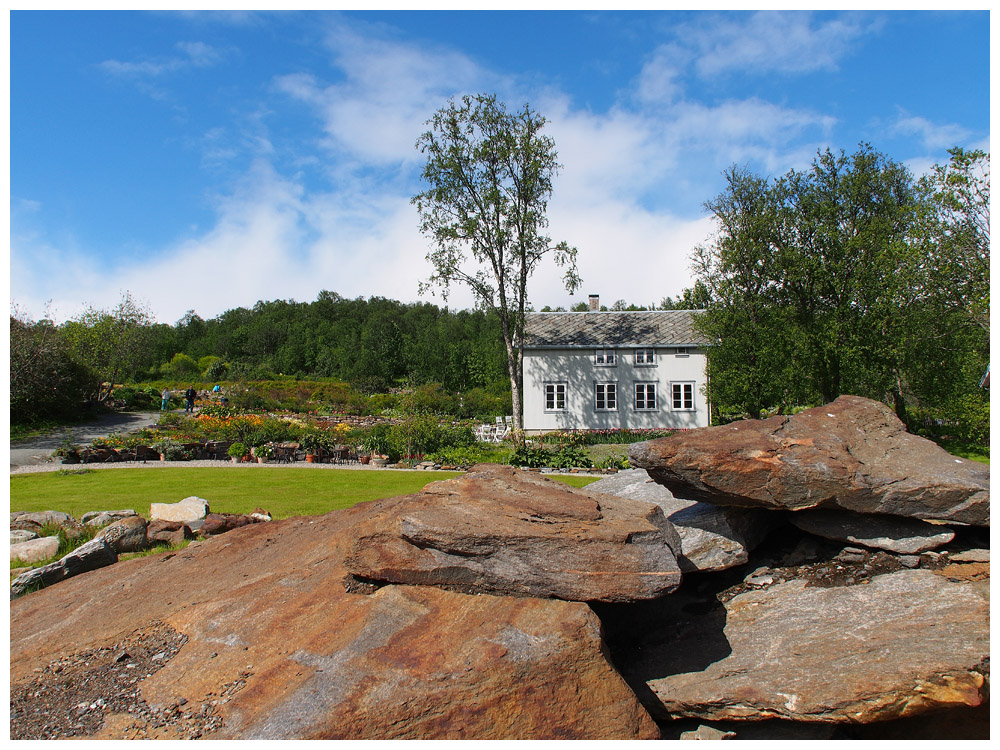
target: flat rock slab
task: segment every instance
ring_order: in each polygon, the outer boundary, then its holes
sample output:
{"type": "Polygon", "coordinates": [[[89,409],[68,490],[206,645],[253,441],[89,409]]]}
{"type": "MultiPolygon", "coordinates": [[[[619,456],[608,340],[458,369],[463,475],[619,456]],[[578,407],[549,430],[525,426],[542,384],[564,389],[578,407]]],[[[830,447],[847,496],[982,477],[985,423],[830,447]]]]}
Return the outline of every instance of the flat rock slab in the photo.
{"type": "Polygon", "coordinates": [[[829,588],[809,587],[800,579],[741,594],[724,604],[724,612],[710,612],[669,633],[647,652],[647,668],[663,674],[646,681],[670,716],[709,720],[784,719],[803,721],[870,723],[962,706],[979,706],[984,700],[989,651],[989,581],[959,582],[927,570],[906,570],[874,577],[869,584],[829,588]],[[715,654],[710,663],[694,668],[692,654],[715,654]]]}
{"type": "Polygon", "coordinates": [[[176,503],[150,503],[150,520],[163,520],[170,521],[191,522],[204,519],[209,512],[209,502],[194,495],[176,503]]]}
{"type": "Polygon", "coordinates": [[[682,573],[717,571],[747,563],[748,555],[783,518],[779,515],[755,509],[716,506],[711,504],[675,497],[669,489],[651,479],[643,468],[623,471],[588,485],[587,490],[653,503],[659,506],[679,536],[681,546],[677,561],[682,573]]]}
{"type": "Polygon", "coordinates": [[[989,526],[989,467],[950,455],[933,442],[907,433],[902,423],[885,404],[854,396],[842,396],[832,403],[788,417],[781,416],[760,420],[747,420],[717,427],[701,428],[630,446],[629,460],[679,496],[724,505],[794,510],[823,507],[989,526]]]}
{"type": "Polygon", "coordinates": [[[215,727],[205,738],[552,739],[635,739],[660,737],[655,724],[605,656],[599,620],[587,604],[546,599],[468,595],[429,587],[383,587],[369,594],[346,590],[343,552],[356,535],[358,524],[393,504],[377,500],[323,516],[252,524],[172,553],[128,560],[28,595],[11,603],[10,678],[12,694],[45,679],[51,690],[61,690],[61,674],[53,674],[48,664],[80,661],[96,647],[168,626],[187,639],[176,655],[162,655],[163,668],[151,674],[120,670],[139,681],[141,697],[163,723],[151,724],[138,713],[103,714],[100,731],[84,736],[108,739],[147,735],[173,740],[188,735],[183,711],[209,707],[215,727]],[[183,700],[181,712],[168,710],[183,700]]]}
{"type": "Polygon", "coordinates": [[[678,539],[658,506],[629,499],[594,493],[506,466],[479,465],[462,477],[427,485],[420,493],[395,499],[361,525],[344,562],[349,572],[361,578],[384,582],[447,586],[470,592],[558,598],[573,601],[624,602],[655,598],[677,588],[682,577],[668,538],[678,539]]]}
{"type": "Polygon", "coordinates": [[[800,511],[789,515],[790,522],[805,532],[833,540],[859,544],[869,548],[880,549],[904,555],[918,554],[945,545],[954,539],[954,531],[946,527],[908,518],[870,514],[859,514],[843,511],[817,509],[800,511]]]}

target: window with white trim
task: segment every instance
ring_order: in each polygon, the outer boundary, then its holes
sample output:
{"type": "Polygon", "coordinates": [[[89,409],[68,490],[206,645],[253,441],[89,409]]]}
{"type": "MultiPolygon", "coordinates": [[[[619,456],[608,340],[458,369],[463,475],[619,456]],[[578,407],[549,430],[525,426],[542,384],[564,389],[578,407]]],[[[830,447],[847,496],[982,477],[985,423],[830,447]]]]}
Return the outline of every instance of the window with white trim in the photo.
{"type": "Polygon", "coordinates": [[[613,349],[597,349],[595,352],[594,364],[600,366],[616,366],[616,351],[613,349]]]}
{"type": "Polygon", "coordinates": [[[694,382],[671,382],[671,405],[673,410],[678,411],[694,411],[694,382]]]}
{"type": "Polygon", "coordinates": [[[564,411],[566,408],[566,383],[556,382],[544,384],[545,402],[545,411],[564,411]]]}
{"type": "Polygon", "coordinates": [[[674,351],[676,357],[688,357],[690,354],[689,347],[676,347],[674,351]]]}
{"type": "Polygon", "coordinates": [[[613,382],[595,383],[595,411],[613,411],[617,410],[617,384],[613,382]]]}
{"type": "Polygon", "coordinates": [[[636,382],[634,385],[634,406],[635,410],[657,410],[657,384],[654,382],[636,382]]]}
{"type": "Polygon", "coordinates": [[[634,353],[634,364],[637,366],[655,366],[655,352],[653,348],[637,348],[634,353]]]}

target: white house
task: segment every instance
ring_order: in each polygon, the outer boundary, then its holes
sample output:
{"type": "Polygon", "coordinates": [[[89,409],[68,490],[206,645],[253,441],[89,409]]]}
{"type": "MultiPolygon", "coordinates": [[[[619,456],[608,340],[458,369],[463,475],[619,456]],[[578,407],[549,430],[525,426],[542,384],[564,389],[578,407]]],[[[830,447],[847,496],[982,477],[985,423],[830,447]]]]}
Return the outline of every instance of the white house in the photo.
{"type": "Polygon", "coordinates": [[[710,422],[709,408],[704,392],[707,376],[706,338],[693,330],[692,321],[697,312],[681,310],[629,312],[599,312],[596,296],[591,296],[591,312],[528,313],[525,323],[523,371],[523,427],[529,433],[568,429],[685,428],[708,426],[710,422]]]}

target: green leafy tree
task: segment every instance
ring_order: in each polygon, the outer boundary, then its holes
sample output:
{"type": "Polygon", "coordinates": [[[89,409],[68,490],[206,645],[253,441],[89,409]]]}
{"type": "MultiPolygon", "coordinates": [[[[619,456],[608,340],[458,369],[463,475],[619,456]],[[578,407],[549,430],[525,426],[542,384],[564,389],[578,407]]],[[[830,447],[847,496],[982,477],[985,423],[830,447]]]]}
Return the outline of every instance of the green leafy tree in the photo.
{"type": "Polygon", "coordinates": [[[927,266],[926,291],[944,307],[962,311],[974,323],[989,333],[990,233],[989,229],[990,181],[989,154],[979,150],[966,151],[960,148],[949,150],[950,159],[947,164],[934,166],[931,173],[921,179],[919,187],[926,199],[921,225],[922,239],[928,243],[932,261],[927,266]]]}
{"type": "Polygon", "coordinates": [[[113,385],[129,381],[150,365],[152,316],[148,308],[136,301],[127,290],[112,310],[101,310],[90,307],[74,320],[64,324],[62,329],[76,359],[94,374],[89,397],[101,404],[110,396],[113,385]]]}
{"type": "Polygon", "coordinates": [[[492,95],[481,94],[450,101],[427,122],[430,128],[417,140],[417,148],[427,158],[421,175],[429,187],[411,200],[418,208],[421,231],[432,240],[432,249],[427,257],[434,269],[426,285],[439,285],[446,297],[451,284],[465,284],[473,293],[478,305],[499,315],[511,390],[515,429],[521,429],[523,336],[528,280],[546,255],[551,255],[557,265],[565,269],[564,283],[571,293],[581,284],[576,269],[576,250],[563,242],[554,245],[545,233],[547,226],[546,210],[558,164],[554,141],[541,133],[546,120],[527,105],[512,114],[492,95]]]}
{"type": "Polygon", "coordinates": [[[10,417],[13,424],[29,424],[38,420],[66,416],[76,411],[84,400],[90,379],[86,370],[74,362],[59,330],[47,316],[35,322],[22,310],[14,306],[10,316],[10,417]]]}
{"type": "Polygon", "coordinates": [[[695,269],[712,300],[697,324],[716,342],[710,354],[711,384],[717,404],[756,415],[761,409],[819,400],[830,401],[845,392],[890,400],[903,413],[908,335],[913,326],[911,314],[918,297],[916,279],[923,262],[910,240],[918,206],[913,180],[905,169],[864,144],[852,155],[819,152],[810,169],[772,181],[738,168],[728,170],[726,191],[705,205],[717,219],[718,231],[712,242],[695,250],[695,269]]]}
{"type": "Polygon", "coordinates": [[[766,408],[792,399],[795,381],[788,371],[794,361],[791,312],[782,303],[775,279],[779,277],[779,217],[781,209],[780,193],[768,180],[753,174],[744,168],[732,167],[724,173],[727,188],[720,195],[704,204],[717,221],[717,231],[713,241],[694,249],[693,268],[698,277],[697,286],[712,299],[708,313],[695,318],[696,324],[711,341],[709,395],[718,412],[731,416],[746,413],[756,417],[766,408]]]}
{"type": "Polygon", "coordinates": [[[917,200],[912,177],[905,168],[864,144],[852,156],[827,150],[819,154],[808,171],[790,173],[779,186],[783,201],[778,275],[772,277],[795,312],[805,346],[806,364],[821,399],[827,402],[846,392],[880,398],[890,394],[898,410],[902,410],[903,376],[901,372],[908,306],[915,300],[915,274],[921,265],[909,241],[916,216],[917,200]]]}

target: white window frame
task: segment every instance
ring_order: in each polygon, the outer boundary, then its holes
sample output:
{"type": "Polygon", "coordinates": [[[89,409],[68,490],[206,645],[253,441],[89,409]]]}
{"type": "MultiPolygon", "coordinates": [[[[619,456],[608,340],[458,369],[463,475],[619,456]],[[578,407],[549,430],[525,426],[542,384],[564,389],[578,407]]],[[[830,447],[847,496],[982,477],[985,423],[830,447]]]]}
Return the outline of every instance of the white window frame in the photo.
{"type": "Polygon", "coordinates": [[[545,382],[543,386],[544,412],[562,412],[566,411],[567,393],[566,394],[567,384],[564,382],[545,382]],[[550,393],[552,406],[550,406],[550,393]],[[560,394],[561,396],[561,406],[560,403],[560,394]]]}
{"type": "Polygon", "coordinates": [[[690,357],[690,347],[676,347],[674,351],[675,357],[690,357]]]}
{"type": "Polygon", "coordinates": [[[606,367],[613,367],[617,366],[617,357],[615,349],[607,349],[603,348],[595,350],[594,361],[595,366],[606,367]]]}
{"type": "Polygon", "coordinates": [[[595,412],[610,412],[618,410],[617,403],[617,382],[595,382],[594,387],[594,408],[595,412]],[[604,403],[603,407],[599,405],[602,399],[604,403]],[[611,399],[608,398],[610,393],[611,399]]]}
{"type": "Polygon", "coordinates": [[[695,411],[695,383],[692,381],[672,381],[670,384],[670,406],[672,411],[695,411]]]}
{"type": "Polygon", "coordinates": [[[658,402],[657,383],[654,381],[635,381],[633,385],[633,406],[636,411],[657,411],[659,407],[658,402]],[[652,405],[649,405],[650,399],[650,389],[652,397],[652,405]],[[640,389],[643,395],[640,398],[640,389]],[[639,406],[641,400],[643,405],[639,406]]]}
{"type": "Polygon", "coordinates": [[[651,367],[656,366],[656,358],[655,349],[651,347],[635,348],[634,355],[634,365],[638,367],[651,367]]]}

